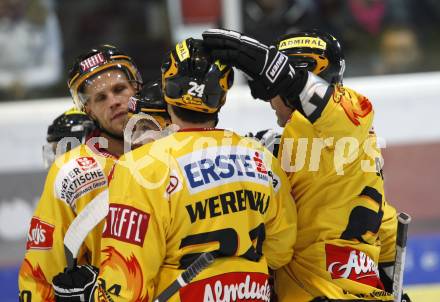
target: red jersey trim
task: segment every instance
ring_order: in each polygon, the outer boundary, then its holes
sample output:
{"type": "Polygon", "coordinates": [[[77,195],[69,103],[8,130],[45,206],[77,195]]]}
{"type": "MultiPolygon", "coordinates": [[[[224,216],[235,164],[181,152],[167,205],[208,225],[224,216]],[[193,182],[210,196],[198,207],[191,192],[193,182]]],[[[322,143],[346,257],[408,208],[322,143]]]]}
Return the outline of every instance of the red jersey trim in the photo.
{"type": "Polygon", "coordinates": [[[86,139],[86,145],[93,150],[95,150],[99,152],[99,155],[109,158],[119,159],[119,157],[105,149],[101,148],[98,143],[97,143],[93,145],[90,141],[91,138],[96,137],[100,137],[101,135],[101,131],[98,129],[93,130],[86,139]]]}

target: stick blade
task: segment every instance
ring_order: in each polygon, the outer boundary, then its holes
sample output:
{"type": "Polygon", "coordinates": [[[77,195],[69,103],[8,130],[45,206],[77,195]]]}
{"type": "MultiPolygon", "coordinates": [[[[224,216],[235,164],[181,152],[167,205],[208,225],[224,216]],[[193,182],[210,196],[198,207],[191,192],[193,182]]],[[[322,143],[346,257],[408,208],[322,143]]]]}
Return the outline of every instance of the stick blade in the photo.
{"type": "Polygon", "coordinates": [[[72,222],[67,231],[64,238],[64,244],[67,263],[69,268],[73,266],[79,250],[82,244],[89,233],[91,231],[106,217],[109,211],[108,196],[108,190],[105,190],[100,193],[89,203],[86,206],[77,216],[72,222]]]}

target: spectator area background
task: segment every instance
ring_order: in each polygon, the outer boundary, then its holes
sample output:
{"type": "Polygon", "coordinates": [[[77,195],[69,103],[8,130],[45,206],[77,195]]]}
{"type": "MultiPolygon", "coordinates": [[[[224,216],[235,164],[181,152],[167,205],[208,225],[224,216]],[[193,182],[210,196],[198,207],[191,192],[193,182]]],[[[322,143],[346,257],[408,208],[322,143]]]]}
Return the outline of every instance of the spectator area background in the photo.
{"type": "MultiPolygon", "coordinates": [[[[74,58],[97,44],[107,43],[114,44],[131,55],[139,66],[146,80],[159,76],[159,69],[164,55],[175,41],[184,37],[185,33],[199,35],[206,27],[223,26],[227,10],[222,5],[228,0],[132,0],[128,1],[108,0],[1,0],[0,8],[0,101],[67,96],[66,81],[67,72],[74,58]],[[31,71],[39,76],[25,77],[25,73],[31,71]]],[[[347,58],[346,76],[363,76],[381,74],[418,72],[440,70],[440,61],[436,55],[440,49],[440,37],[437,32],[440,25],[440,1],[430,0],[236,0],[242,4],[237,6],[241,20],[236,26],[246,33],[268,43],[273,42],[276,37],[286,32],[308,28],[320,28],[331,32],[340,39],[347,58]],[[389,58],[395,58],[392,63],[389,58]]]]}

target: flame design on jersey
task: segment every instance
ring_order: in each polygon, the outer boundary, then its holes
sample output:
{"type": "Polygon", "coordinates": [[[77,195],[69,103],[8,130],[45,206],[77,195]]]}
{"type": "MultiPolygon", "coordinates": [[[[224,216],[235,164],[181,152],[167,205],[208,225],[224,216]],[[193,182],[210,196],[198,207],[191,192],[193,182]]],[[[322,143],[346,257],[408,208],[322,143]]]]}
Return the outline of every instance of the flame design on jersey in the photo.
{"type": "Polygon", "coordinates": [[[36,291],[39,295],[36,297],[40,296],[43,302],[51,302],[55,301],[54,295],[51,283],[48,282],[39,264],[36,264],[35,269],[32,265],[26,258],[24,261],[20,270],[20,274],[23,279],[31,279],[35,280],[36,286],[36,291]]]}
{"type": "Polygon", "coordinates": [[[130,301],[143,302],[148,302],[148,292],[144,298],[142,291],[144,283],[142,271],[139,262],[133,254],[130,257],[126,258],[113,247],[109,246],[101,251],[106,255],[101,263],[101,271],[110,268],[111,270],[120,274],[125,278],[126,289],[122,289],[132,292],[131,297],[134,297],[130,301]]]}
{"type": "Polygon", "coordinates": [[[372,110],[372,105],[369,100],[365,97],[360,97],[359,100],[359,104],[360,105],[356,106],[349,100],[348,100],[344,97],[342,97],[340,103],[345,112],[350,120],[354,125],[359,126],[360,124],[359,118],[362,118],[368,115],[372,110]],[[355,107],[360,107],[358,108],[355,107]]]}

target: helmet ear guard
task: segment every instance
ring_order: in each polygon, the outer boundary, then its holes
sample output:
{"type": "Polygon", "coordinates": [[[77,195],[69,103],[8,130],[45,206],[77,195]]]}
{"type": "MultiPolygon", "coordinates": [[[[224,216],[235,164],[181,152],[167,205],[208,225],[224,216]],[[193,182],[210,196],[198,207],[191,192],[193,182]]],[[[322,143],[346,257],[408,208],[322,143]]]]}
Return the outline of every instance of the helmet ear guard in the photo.
{"type": "Polygon", "coordinates": [[[173,99],[178,99],[183,93],[183,87],[182,89],[181,84],[177,83],[177,81],[171,81],[167,80],[166,82],[165,93],[167,96],[173,99]]]}
{"type": "Polygon", "coordinates": [[[200,40],[189,38],[177,44],[175,48],[169,54],[162,65],[162,82],[165,101],[169,104],[191,110],[208,113],[214,113],[218,111],[225,102],[227,92],[233,84],[233,69],[229,66],[222,64],[218,61],[213,61],[205,51],[200,40]]]}

